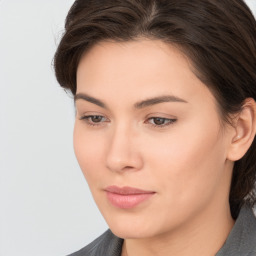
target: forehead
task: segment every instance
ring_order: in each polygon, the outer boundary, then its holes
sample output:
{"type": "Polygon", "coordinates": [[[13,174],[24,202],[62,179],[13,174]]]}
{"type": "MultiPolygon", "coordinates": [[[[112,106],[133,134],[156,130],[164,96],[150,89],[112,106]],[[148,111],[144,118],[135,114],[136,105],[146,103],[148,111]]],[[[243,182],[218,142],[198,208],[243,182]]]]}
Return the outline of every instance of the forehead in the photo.
{"type": "Polygon", "coordinates": [[[77,93],[87,93],[91,95],[113,99],[113,101],[130,99],[134,101],[138,101],[142,98],[149,98],[157,95],[170,94],[184,99],[187,101],[203,99],[207,96],[214,100],[212,93],[209,90],[196,76],[192,71],[190,63],[188,59],[177,47],[165,43],[160,40],[144,40],[125,42],[104,41],[95,45],[87,52],[83,55],[78,66],[77,75],[77,93]]]}
{"type": "Polygon", "coordinates": [[[133,76],[140,74],[144,75],[143,77],[150,76],[150,73],[145,73],[145,75],[142,72],[150,71],[154,70],[156,72],[160,69],[168,69],[169,72],[179,66],[179,70],[185,71],[189,67],[189,62],[185,55],[173,45],[167,44],[159,40],[140,39],[140,40],[124,42],[104,41],[98,43],[89,49],[82,57],[78,66],[77,74],[81,76],[80,72],[84,73],[87,71],[84,69],[85,65],[89,73],[97,68],[101,75],[108,74],[110,75],[109,71],[113,71],[113,67],[117,73],[123,72],[124,75],[128,72],[133,72],[133,76]],[[115,65],[120,63],[120,66],[115,65]]]}

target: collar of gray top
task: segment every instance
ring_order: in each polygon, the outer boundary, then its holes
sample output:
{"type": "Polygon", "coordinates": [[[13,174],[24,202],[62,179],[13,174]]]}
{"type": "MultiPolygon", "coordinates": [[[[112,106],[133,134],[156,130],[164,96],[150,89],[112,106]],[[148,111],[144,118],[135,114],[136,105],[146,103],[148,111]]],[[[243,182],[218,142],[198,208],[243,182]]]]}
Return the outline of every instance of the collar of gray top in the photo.
{"type": "MultiPolygon", "coordinates": [[[[230,233],[226,241],[223,246],[215,256],[256,256],[256,218],[251,208],[244,206],[241,210],[233,228],[230,233]]],[[[109,229],[107,231],[91,243],[85,247],[69,256],[121,256],[122,247],[123,243],[123,239],[119,238],[113,234],[109,229]]]]}
{"type": "Polygon", "coordinates": [[[241,210],[233,228],[230,233],[226,241],[223,246],[216,255],[217,256],[256,256],[256,218],[254,213],[252,209],[246,206],[244,206],[241,210]]]}

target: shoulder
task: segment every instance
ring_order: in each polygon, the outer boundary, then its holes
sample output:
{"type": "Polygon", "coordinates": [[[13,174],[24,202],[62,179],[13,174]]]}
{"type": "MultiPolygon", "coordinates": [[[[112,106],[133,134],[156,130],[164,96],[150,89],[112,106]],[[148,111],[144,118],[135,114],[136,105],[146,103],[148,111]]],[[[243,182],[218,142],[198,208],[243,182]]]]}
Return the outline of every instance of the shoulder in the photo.
{"type": "Polygon", "coordinates": [[[242,209],[241,215],[241,220],[240,220],[242,228],[241,228],[239,236],[237,234],[237,237],[240,242],[240,251],[243,251],[249,253],[246,255],[251,256],[255,256],[256,254],[256,208],[252,209],[248,207],[245,207],[245,209],[242,209]]]}
{"type": "Polygon", "coordinates": [[[67,256],[120,256],[121,254],[122,247],[123,241],[122,239],[117,237],[109,230],[108,230],[92,242],[83,248],[76,252],[69,255],[67,256]]]}
{"type": "Polygon", "coordinates": [[[227,240],[222,248],[216,256],[241,256],[239,255],[256,256],[256,218],[255,211],[249,207],[244,206],[241,210],[237,220],[227,240]]]}

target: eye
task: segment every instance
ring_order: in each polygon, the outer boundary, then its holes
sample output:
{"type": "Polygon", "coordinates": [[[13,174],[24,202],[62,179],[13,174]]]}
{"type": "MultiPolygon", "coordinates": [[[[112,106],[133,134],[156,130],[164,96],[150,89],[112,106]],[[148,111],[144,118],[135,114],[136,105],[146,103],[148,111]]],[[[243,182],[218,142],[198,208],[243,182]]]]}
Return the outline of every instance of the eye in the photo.
{"type": "Polygon", "coordinates": [[[83,120],[89,125],[92,126],[98,126],[102,124],[100,123],[107,122],[108,122],[108,119],[106,117],[98,115],[87,115],[83,116],[78,119],[83,120]]]}
{"type": "Polygon", "coordinates": [[[162,128],[172,124],[178,120],[176,119],[171,119],[160,117],[152,117],[150,118],[146,121],[154,127],[161,128],[162,128]]]}

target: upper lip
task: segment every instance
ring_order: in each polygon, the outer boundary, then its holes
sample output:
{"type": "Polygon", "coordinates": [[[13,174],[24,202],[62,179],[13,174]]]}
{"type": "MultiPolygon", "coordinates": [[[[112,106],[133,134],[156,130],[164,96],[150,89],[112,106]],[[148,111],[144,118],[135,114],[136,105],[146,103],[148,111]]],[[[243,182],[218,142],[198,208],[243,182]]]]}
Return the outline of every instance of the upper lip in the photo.
{"type": "Polygon", "coordinates": [[[125,195],[129,195],[144,194],[149,194],[156,193],[153,191],[148,191],[132,187],[124,186],[126,187],[110,186],[105,188],[105,191],[117,194],[125,195]]]}

